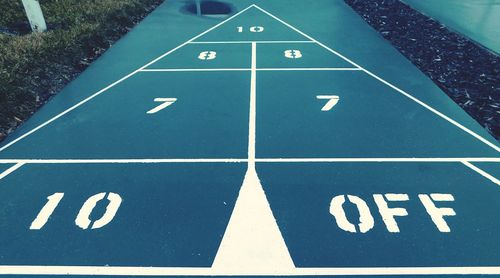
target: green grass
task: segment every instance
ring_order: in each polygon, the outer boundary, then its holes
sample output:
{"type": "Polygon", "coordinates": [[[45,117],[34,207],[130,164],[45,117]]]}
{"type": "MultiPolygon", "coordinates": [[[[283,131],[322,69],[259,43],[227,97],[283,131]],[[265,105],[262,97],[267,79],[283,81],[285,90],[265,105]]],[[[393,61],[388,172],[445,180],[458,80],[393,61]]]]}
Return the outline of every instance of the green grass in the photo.
{"type": "MultiPolygon", "coordinates": [[[[0,33],[0,141],[7,134],[26,119],[52,95],[56,93],[88,65],[93,59],[104,51],[156,5],[164,0],[39,0],[50,30],[40,34],[32,33],[20,36],[9,35],[0,33]]],[[[0,27],[5,27],[13,29],[27,24],[21,0],[0,0],[0,27]]]]}

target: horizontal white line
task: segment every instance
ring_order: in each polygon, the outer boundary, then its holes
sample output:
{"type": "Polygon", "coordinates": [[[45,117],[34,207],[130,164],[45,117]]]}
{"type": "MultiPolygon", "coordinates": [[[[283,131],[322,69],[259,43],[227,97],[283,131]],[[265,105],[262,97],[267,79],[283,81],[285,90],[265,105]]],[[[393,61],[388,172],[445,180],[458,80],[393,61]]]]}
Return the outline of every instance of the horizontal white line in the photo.
{"type": "Polygon", "coordinates": [[[143,72],[194,72],[213,71],[250,71],[250,68],[204,68],[206,69],[200,68],[187,68],[185,69],[144,69],[140,71],[143,72]]]}
{"type": "MultiPolygon", "coordinates": [[[[164,68],[160,69],[144,69],[140,72],[196,72],[217,71],[250,71],[250,68],[196,68],[174,69],[169,69],[164,68]]],[[[256,71],[359,71],[362,69],[356,68],[257,68],[256,71]]]]}
{"type": "Polygon", "coordinates": [[[452,157],[448,158],[257,158],[255,162],[321,162],[461,162],[465,161],[474,162],[500,162],[500,158],[492,157],[475,157],[463,158],[452,157]]]}
{"type": "Polygon", "coordinates": [[[144,163],[148,164],[159,163],[236,163],[247,162],[249,159],[243,159],[223,158],[219,159],[209,158],[201,158],[199,159],[0,159],[0,164],[18,163],[31,164],[110,164],[115,163],[119,164],[136,163],[144,163]]]}
{"type": "Polygon", "coordinates": [[[322,276],[355,275],[495,275],[500,274],[500,266],[474,267],[368,267],[346,268],[342,267],[328,268],[296,268],[285,271],[273,272],[255,271],[250,268],[240,271],[209,268],[183,267],[129,267],[107,266],[28,266],[20,265],[10,266],[0,266],[0,275],[93,275],[102,276],[106,275],[115,276],[121,275],[134,276],[185,276],[189,275],[202,276],[232,276],[241,275],[246,276],[250,275],[291,276],[313,276],[318,275],[322,276]]]}
{"type": "MultiPolygon", "coordinates": [[[[238,158],[200,158],[184,159],[178,158],[180,159],[0,159],[0,164],[15,164],[19,163],[30,164],[96,164],[100,163],[104,164],[111,163],[119,163],[123,164],[128,163],[237,163],[248,162],[248,159],[238,158]]],[[[293,163],[316,162],[318,163],[323,162],[458,162],[463,163],[464,161],[469,162],[500,162],[500,158],[492,157],[462,157],[440,158],[435,158],[429,157],[431,158],[256,158],[255,162],[274,163],[281,163],[288,162],[293,163]]]]}
{"type": "Polygon", "coordinates": [[[257,71],[359,71],[362,69],[358,68],[257,68],[257,71]]]}
{"type": "Polygon", "coordinates": [[[272,44],[291,43],[316,43],[313,41],[193,41],[189,43],[192,44],[244,44],[248,43],[249,44],[253,42],[257,43],[258,44],[272,44]]]}

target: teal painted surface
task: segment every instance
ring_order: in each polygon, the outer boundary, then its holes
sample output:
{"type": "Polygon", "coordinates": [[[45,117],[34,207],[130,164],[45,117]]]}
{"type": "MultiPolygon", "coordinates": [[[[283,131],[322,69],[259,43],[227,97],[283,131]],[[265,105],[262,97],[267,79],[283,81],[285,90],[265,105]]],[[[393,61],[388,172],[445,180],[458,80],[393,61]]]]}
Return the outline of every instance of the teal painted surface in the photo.
{"type": "MultiPolygon", "coordinates": [[[[226,45],[204,45],[192,44],[184,47],[153,64],[146,68],[149,69],[168,69],[189,68],[193,69],[216,68],[250,68],[251,58],[251,47],[247,45],[230,44],[226,45]],[[200,54],[205,51],[211,51],[216,52],[216,58],[211,60],[202,60],[198,58],[200,54]]],[[[210,85],[205,82],[200,82],[201,85],[210,87],[210,85]]],[[[240,81],[233,84],[226,84],[229,86],[244,83],[240,81]]],[[[247,74],[243,77],[247,78],[247,74]]]]}
{"type": "MultiPolygon", "coordinates": [[[[500,194],[498,186],[479,175],[472,175],[457,163],[352,163],[310,164],[304,163],[283,164],[259,164],[258,169],[261,180],[278,223],[296,265],[303,267],[317,267],[336,266],[340,267],[369,266],[447,266],[468,265],[489,266],[498,264],[500,257],[497,251],[500,247],[500,239],[497,235],[500,223],[494,216],[500,208],[498,201],[500,194]],[[334,218],[329,212],[330,203],[333,197],[346,194],[357,196],[366,202],[374,219],[374,228],[364,233],[351,233],[341,230],[337,225],[334,218]],[[420,201],[417,194],[431,194],[432,193],[452,194],[456,200],[452,202],[435,202],[437,207],[452,207],[457,215],[444,217],[450,228],[451,233],[440,233],[420,201]],[[395,216],[400,233],[389,233],[374,201],[373,194],[385,194],[387,193],[408,194],[409,201],[387,201],[390,208],[406,208],[408,216],[395,216]]],[[[360,216],[353,203],[344,205],[348,219],[355,222],[360,216]]]]}
{"type": "MultiPolygon", "coordinates": [[[[353,66],[341,58],[314,44],[292,43],[288,43],[286,44],[262,44],[257,46],[257,67],[260,68],[330,68],[328,67],[337,68],[352,68],[353,66]],[[299,50],[301,57],[296,59],[289,59],[284,56],[284,52],[288,50],[299,50]]],[[[295,74],[300,77],[305,72],[300,72],[295,74]]],[[[263,93],[264,95],[273,94],[272,92],[263,93]]]]}
{"type": "Polygon", "coordinates": [[[500,54],[500,2],[496,0],[478,0],[468,1],[440,0],[436,1],[432,0],[402,0],[415,9],[435,19],[454,30],[459,32],[475,41],[500,54]]]}
{"type": "Polygon", "coordinates": [[[484,163],[474,163],[472,164],[486,172],[492,176],[500,180],[500,163],[486,163],[482,162],[484,163]]]}
{"type": "MultiPolygon", "coordinates": [[[[118,265],[123,266],[210,266],[221,241],[248,165],[243,163],[214,163],[112,164],[27,164],[0,181],[1,206],[0,235],[0,264],[118,265]],[[122,207],[112,222],[102,229],[84,231],[75,226],[74,218],[86,198],[100,192],[115,192],[123,197],[122,207]],[[30,231],[29,226],[49,195],[57,192],[67,193],[44,230],[30,231]]],[[[498,221],[492,220],[498,210],[498,186],[459,163],[280,163],[258,163],[257,171],[285,242],[297,266],[450,266],[499,265],[498,221]],[[376,222],[373,232],[355,236],[338,229],[328,210],[328,204],[335,194],[354,194],[368,201],[376,222]],[[411,200],[404,203],[410,215],[401,219],[401,233],[396,235],[386,232],[371,198],[374,193],[407,193],[411,200]],[[440,234],[415,196],[420,193],[449,193],[455,196],[456,217],[449,217],[452,234],[440,234]]],[[[172,69],[217,69],[213,71],[181,72],[140,72],[0,152],[0,159],[119,159],[248,158],[251,44],[228,44],[189,44],[149,66],[147,70],[172,69]],[[155,114],[145,113],[159,104],[154,98],[177,98],[177,102],[155,114]],[[197,59],[205,50],[216,53],[216,60],[197,59]],[[228,68],[243,69],[239,71],[216,71],[228,68]]],[[[497,151],[413,101],[361,71],[261,71],[262,68],[289,68],[354,67],[342,58],[316,44],[283,42],[256,45],[256,158],[499,157],[497,151]],[[330,112],[320,111],[326,101],[317,99],[316,95],[339,95],[340,101],[330,112]],[[301,51],[302,57],[290,60],[283,54],[288,50],[301,51]]],[[[496,141],[355,13],[341,1],[254,1],[260,6],[470,129],[496,145],[496,141]]],[[[0,148],[100,89],[216,24],[218,20],[182,14],[182,1],[167,1],[88,69],[3,143],[0,148]]],[[[306,40],[304,36],[253,8],[226,24],[199,38],[197,42],[220,41],[306,40]],[[239,27],[263,26],[266,30],[260,33],[238,32],[239,27]]],[[[243,0],[232,3],[240,11],[255,2],[243,0]]],[[[101,203],[90,216],[96,220],[104,211],[101,203]]],[[[357,219],[352,207],[345,205],[350,218],[357,219]]]]}
{"type": "Polygon", "coordinates": [[[15,164],[0,164],[0,174],[6,170],[14,165],[15,164]]]}

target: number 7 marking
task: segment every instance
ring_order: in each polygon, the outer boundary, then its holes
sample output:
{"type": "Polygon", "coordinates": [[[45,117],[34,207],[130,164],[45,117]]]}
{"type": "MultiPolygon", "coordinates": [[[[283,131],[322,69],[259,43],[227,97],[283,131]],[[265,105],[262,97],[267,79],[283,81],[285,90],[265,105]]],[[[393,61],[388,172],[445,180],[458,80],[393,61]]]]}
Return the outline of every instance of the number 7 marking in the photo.
{"type": "Polygon", "coordinates": [[[319,95],[318,94],[317,99],[327,99],[328,101],[323,107],[321,110],[322,111],[328,111],[332,109],[339,101],[339,96],[333,95],[319,95]]]}
{"type": "Polygon", "coordinates": [[[177,99],[175,98],[155,98],[154,101],[157,102],[163,102],[162,104],[148,111],[147,110],[147,114],[152,114],[156,113],[161,110],[169,106],[174,103],[177,99]]]}

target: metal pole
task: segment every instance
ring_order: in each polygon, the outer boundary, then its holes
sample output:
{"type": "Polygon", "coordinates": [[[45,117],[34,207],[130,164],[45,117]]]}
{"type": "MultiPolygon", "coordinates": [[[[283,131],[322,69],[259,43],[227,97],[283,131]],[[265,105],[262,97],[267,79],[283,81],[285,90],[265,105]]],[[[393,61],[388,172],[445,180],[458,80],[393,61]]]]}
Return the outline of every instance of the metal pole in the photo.
{"type": "Polygon", "coordinates": [[[31,26],[32,31],[35,32],[43,32],[47,30],[47,28],[45,20],[38,0],[22,0],[23,5],[27,16],[31,26]]]}
{"type": "Polygon", "coordinates": [[[195,0],[196,3],[197,13],[198,16],[201,16],[201,0],[195,0]]]}

